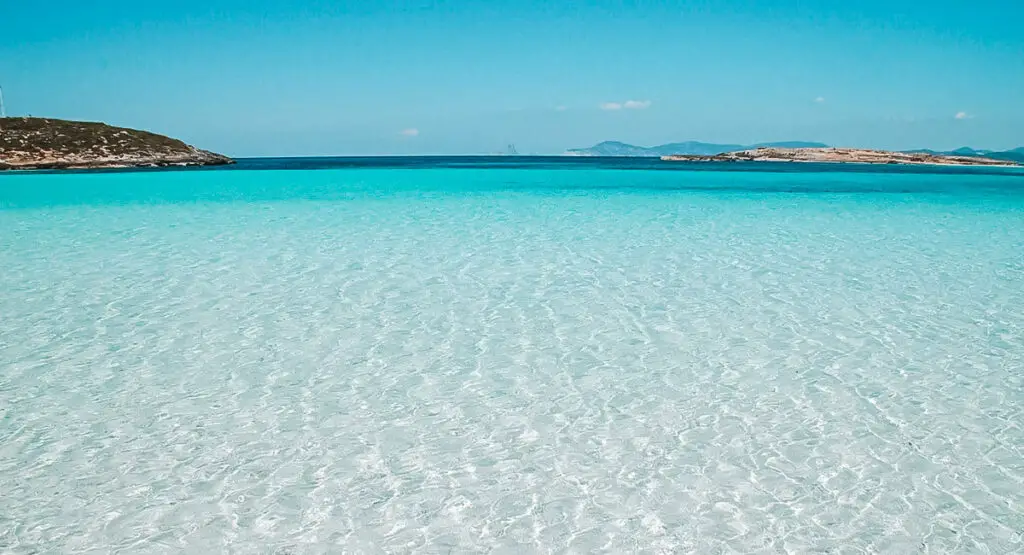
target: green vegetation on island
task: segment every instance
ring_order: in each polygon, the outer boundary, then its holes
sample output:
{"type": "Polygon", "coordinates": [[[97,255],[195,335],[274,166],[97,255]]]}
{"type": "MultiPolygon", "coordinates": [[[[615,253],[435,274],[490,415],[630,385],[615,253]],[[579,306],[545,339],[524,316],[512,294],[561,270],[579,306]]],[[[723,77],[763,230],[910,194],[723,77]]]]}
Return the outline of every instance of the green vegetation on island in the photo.
{"type": "Polygon", "coordinates": [[[83,169],[219,165],[235,163],[231,158],[196,148],[176,139],[145,131],[116,127],[100,123],[26,117],[0,118],[0,170],[25,169],[83,169]]]}

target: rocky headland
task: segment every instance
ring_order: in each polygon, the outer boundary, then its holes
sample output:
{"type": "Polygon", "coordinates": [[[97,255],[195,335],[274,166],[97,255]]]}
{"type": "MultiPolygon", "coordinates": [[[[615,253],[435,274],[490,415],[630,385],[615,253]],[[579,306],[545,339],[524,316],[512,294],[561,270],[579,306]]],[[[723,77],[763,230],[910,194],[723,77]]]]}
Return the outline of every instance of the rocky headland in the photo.
{"type": "Polygon", "coordinates": [[[672,161],[699,162],[807,162],[834,163],[959,165],[968,166],[1020,166],[1014,161],[988,158],[980,156],[963,156],[916,152],[904,152],[851,148],[830,148],[760,148],[730,152],[708,156],[679,154],[663,156],[661,160],[672,161]]]}
{"type": "Polygon", "coordinates": [[[73,121],[43,118],[13,117],[0,119],[0,170],[59,169],[86,169],[221,165],[235,163],[225,156],[196,148],[176,139],[149,132],[110,126],[102,123],[73,121]]]}

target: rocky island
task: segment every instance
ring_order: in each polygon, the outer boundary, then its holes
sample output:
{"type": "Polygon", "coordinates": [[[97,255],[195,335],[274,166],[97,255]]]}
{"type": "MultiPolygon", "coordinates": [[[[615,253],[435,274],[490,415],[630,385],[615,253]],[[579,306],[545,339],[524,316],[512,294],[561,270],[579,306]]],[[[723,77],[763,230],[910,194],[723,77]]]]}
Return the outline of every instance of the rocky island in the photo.
{"type": "Polygon", "coordinates": [[[700,155],[671,155],[660,157],[664,161],[712,162],[809,162],[832,163],[889,164],[969,165],[974,166],[1020,166],[1014,161],[988,158],[980,156],[963,156],[915,152],[903,152],[850,148],[829,148],[760,148],[730,152],[708,156],[700,155]]]}
{"type": "Polygon", "coordinates": [[[85,169],[220,165],[235,163],[231,158],[190,146],[179,140],[149,132],[111,126],[101,123],[71,121],[55,119],[24,117],[0,118],[0,170],[55,169],[85,169]]]}

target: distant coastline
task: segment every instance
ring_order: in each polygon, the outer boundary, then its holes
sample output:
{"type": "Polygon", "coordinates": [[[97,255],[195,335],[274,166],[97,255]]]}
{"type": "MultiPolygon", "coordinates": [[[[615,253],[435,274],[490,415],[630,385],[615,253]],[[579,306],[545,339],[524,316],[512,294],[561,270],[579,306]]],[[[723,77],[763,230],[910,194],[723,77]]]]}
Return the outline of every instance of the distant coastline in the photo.
{"type": "Polygon", "coordinates": [[[568,156],[639,157],[650,157],[655,158],[663,156],[680,154],[697,155],[714,155],[722,153],[752,149],[762,147],[785,148],[813,148],[830,146],[824,143],[803,141],[787,141],[760,143],[749,145],[708,143],[697,141],[676,142],[649,147],[643,147],[617,141],[605,141],[588,148],[568,149],[564,154],[568,156]]]}
{"type": "MultiPolygon", "coordinates": [[[[643,147],[615,141],[605,141],[588,148],[569,149],[563,153],[567,156],[603,157],[649,157],[658,158],[682,155],[705,156],[713,156],[736,152],[751,151],[763,148],[778,149],[820,149],[832,147],[824,143],[801,141],[788,141],[760,143],[749,145],[707,143],[696,141],[677,142],[648,147],[643,147]]],[[[1024,165],[1024,147],[1004,151],[982,150],[964,147],[949,151],[940,151],[923,149],[896,151],[897,155],[911,155],[924,154],[938,156],[980,158],[1009,161],[1024,165]]],[[[873,149],[850,149],[869,151],[873,149]]]]}
{"type": "Polygon", "coordinates": [[[682,154],[662,156],[661,160],[679,162],[806,162],[829,163],[894,164],[945,165],[966,166],[1021,166],[1019,162],[976,156],[936,154],[920,152],[902,152],[868,149],[846,148],[776,148],[762,147],[753,149],[709,155],[692,155],[682,154]]]}
{"type": "Polygon", "coordinates": [[[102,123],[40,118],[0,118],[0,170],[41,170],[131,168],[184,166],[203,166],[233,164],[234,160],[225,156],[196,148],[176,139],[149,132],[110,126],[102,123]]]}

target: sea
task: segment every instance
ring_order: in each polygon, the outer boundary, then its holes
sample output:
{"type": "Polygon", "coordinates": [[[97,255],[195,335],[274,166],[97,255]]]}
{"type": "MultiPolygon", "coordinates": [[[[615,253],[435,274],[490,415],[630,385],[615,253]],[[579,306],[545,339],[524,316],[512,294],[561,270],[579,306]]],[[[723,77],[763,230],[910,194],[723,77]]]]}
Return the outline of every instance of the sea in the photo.
{"type": "Polygon", "coordinates": [[[1024,553],[1024,169],[757,163],[693,165],[640,159],[489,157],[247,159],[230,168],[94,172],[12,172],[0,176],[0,553],[511,553],[1024,553]]]}

